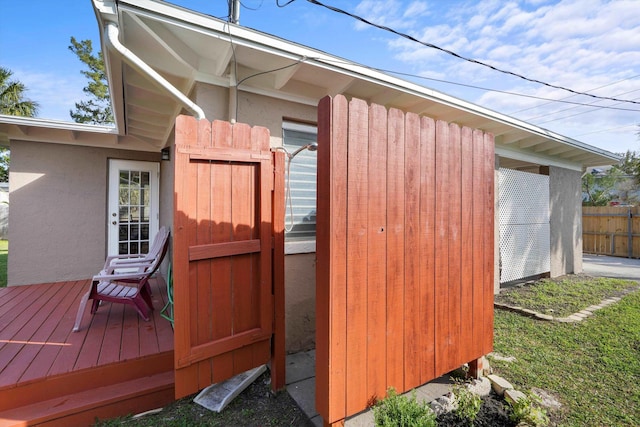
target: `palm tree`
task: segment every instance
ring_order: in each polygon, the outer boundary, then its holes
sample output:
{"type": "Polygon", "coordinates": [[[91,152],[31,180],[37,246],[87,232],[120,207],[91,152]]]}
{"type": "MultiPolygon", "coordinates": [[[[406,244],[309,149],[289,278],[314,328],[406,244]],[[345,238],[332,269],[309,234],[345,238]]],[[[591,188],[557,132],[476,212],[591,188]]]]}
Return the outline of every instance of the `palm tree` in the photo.
{"type": "Polygon", "coordinates": [[[36,116],[38,111],[39,105],[37,102],[26,99],[24,99],[24,95],[26,88],[24,84],[18,81],[10,79],[13,74],[9,69],[0,66],[0,114],[13,115],[17,116],[32,117],[36,116]]]}

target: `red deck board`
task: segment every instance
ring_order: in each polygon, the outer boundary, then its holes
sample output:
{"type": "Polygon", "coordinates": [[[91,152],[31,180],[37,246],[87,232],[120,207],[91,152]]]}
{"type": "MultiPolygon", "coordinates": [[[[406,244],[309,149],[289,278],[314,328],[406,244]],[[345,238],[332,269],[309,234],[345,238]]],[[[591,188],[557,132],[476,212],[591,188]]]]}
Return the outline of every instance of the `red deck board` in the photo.
{"type": "Polygon", "coordinates": [[[60,318],[71,320],[64,322],[49,322],[54,325],[54,329],[48,339],[48,344],[43,347],[33,359],[28,368],[20,379],[21,383],[36,379],[45,377],[48,373],[52,364],[55,360],[62,347],[67,345],[66,341],[71,331],[70,327],[73,321],[78,305],[74,295],[78,295],[89,286],[87,281],[78,281],[69,283],[70,292],[61,307],[65,307],[65,311],[60,318]]]}
{"type": "Polygon", "coordinates": [[[33,361],[39,352],[48,346],[57,346],[49,341],[50,336],[54,330],[56,325],[51,322],[46,322],[47,318],[52,317],[57,318],[66,311],[67,307],[64,303],[68,294],[72,287],[67,287],[61,286],[55,289],[56,293],[47,303],[39,313],[26,324],[20,331],[23,339],[18,338],[16,343],[9,345],[5,348],[13,347],[16,354],[12,361],[15,368],[7,372],[3,371],[4,381],[9,382],[17,382],[33,361]]]}
{"type": "Polygon", "coordinates": [[[33,292],[35,292],[37,288],[33,286],[17,286],[9,288],[4,288],[3,297],[0,301],[0,331],[7,325],[3,322],[12,318],[3,317],[5,314],[11,312],[24,300],[30,297],[33,292]]]}
{"type": "Polygon", "coordinates": [[[165,351],[173,351],[173,333],[169,322],[160,317],[160,311],[166,300],[166,286],[164,280],[155,278],[152,282],[152,291],[156,308],[149,323],[138,319],[138,314],[133,308],[117,304],[104,303],[92,318],[87,308],[80,332],[75,333],[71,331],[81,296],[88,286],[87,280],[51,284],[24,286],[25,289],[5,288],[0,289],[0,302],[6,307],[5,299],[11,299],[12,310],[0,317],[0,321],[7,325],[0,333],[0,344],[19,347],[19,351],[6,352],[5,356],[11,353],[11,357],[0,357],[0,390],[86,368],[95,368],[110,363],[150,356],[165,351]],[[137,334],[144,336],[148,343],[143,349],[132,337],[137,334]]]}

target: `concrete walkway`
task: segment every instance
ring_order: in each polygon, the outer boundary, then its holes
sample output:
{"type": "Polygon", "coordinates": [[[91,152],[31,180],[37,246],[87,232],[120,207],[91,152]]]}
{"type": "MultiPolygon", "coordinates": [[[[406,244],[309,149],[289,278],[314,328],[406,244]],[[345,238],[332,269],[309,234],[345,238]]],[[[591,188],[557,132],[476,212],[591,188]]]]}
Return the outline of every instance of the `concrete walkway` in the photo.
{"type": "Polygon", "coordinates": [[[597,255],[583,254],[583,273],[592,276],[617,278],[640,281],[640,259],[634,259],[597,255]]]}

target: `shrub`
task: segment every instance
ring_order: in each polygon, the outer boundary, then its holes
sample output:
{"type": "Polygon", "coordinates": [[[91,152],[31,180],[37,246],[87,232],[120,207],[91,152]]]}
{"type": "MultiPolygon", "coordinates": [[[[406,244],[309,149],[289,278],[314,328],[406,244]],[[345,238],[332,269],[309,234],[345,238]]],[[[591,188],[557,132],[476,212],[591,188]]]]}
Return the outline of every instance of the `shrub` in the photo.
{"type": "Polygon", "coordinates": [[[481,408],[482,400],[480,396],[474,393],[461,382],[454,384],[453,391],[456,399],[457,407],[454,412],[460,419],[467,420],[472,427],[481,408]]]}
{"type": "Polygon", "coordinates": [[[510,402],[511,410],[510,419],[516,423],[524,423],[527,425],[535,427],[543,427],[548,425],[549,421],[545,410],[539,406],[540,400],[538,396],[528,391],[523,397],[514,402],[510,402]]]}
{"type": "Polygon", "coordinates": [[[415,391],[412,392],[410,398],[406,396],[398,395],[394,388],[389,388],[387,392],[387,396],[373,407],[374,420],[376,426],[385,427],[429,427],[436,426],[435,415],[426,402],[418,402],[415,395],[415,391]]]}

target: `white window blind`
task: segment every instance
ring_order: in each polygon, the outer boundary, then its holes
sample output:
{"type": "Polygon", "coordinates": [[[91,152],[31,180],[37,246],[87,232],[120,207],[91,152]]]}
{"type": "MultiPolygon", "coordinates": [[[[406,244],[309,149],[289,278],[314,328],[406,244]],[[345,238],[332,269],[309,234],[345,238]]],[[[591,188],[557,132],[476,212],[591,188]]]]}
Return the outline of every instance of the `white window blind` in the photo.
{"type": "MultiPolygon", "coordinates": [[[[296,156],[289,160],[288,173],[285,177],[291,203],[286,199],[285,216],[285,240],[289,242],[309,240],[315,240],[316,224],[317,161],[317,152],[306,149],[299,152],[296,156]]],[[[283,124],[283,144],[286,150],[291,153],[306,145],[317,141],[317,130],[315,126],[305,125],[296,123],[287,122],[283,124]]]]}

